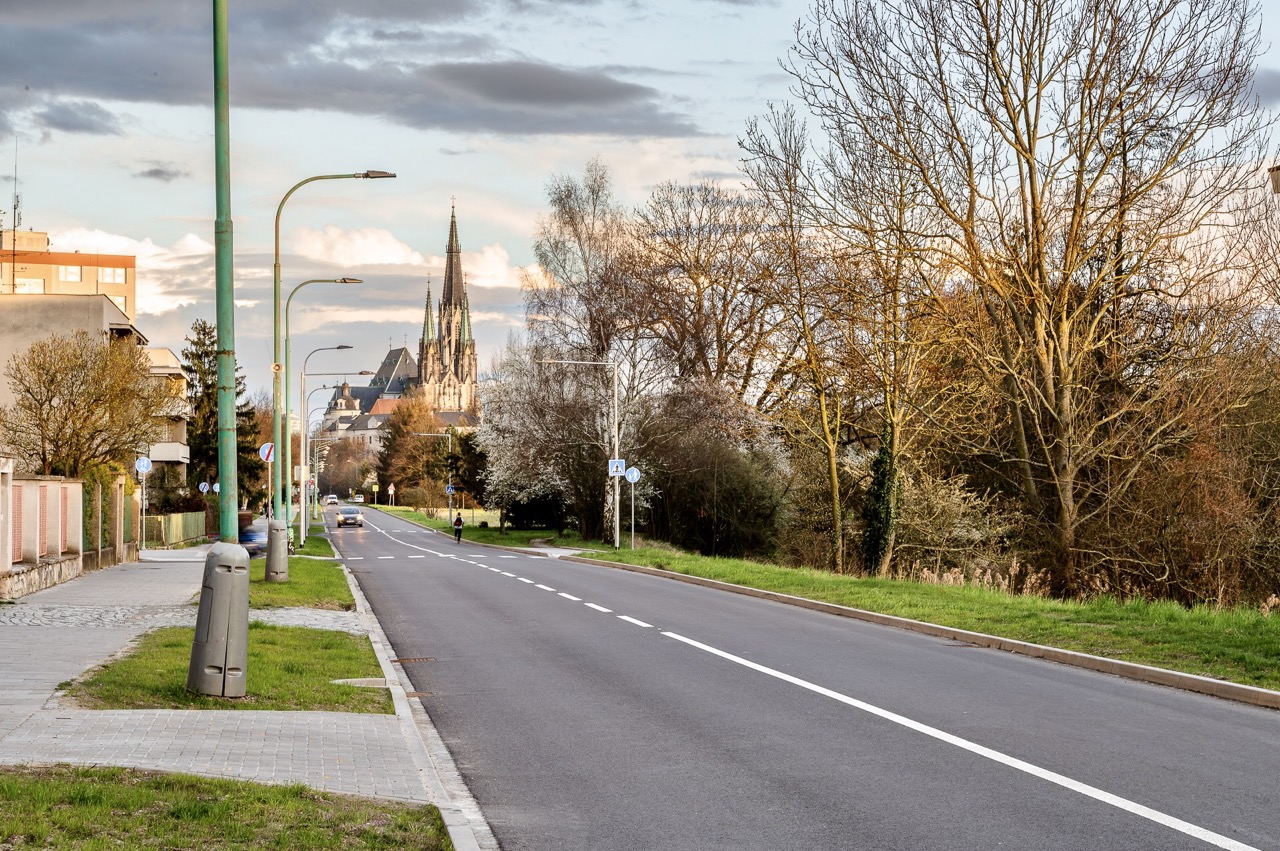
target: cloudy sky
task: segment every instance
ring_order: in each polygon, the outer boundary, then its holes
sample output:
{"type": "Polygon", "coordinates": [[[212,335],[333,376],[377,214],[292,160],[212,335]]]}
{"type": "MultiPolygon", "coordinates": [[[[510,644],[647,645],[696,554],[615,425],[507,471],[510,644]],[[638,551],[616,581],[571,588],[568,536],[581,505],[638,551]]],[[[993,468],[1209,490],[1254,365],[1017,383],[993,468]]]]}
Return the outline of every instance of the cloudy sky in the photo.
{"type": "MultiPolygon", "coordinates": [[[[417,345],[428,274],[438,299],[451,200],[455,199],[482,370],[521,319],[519,269],[532,262],[531,240],[550,176],[578,172],[595,155],[614,170],[623,201],[638,205],[660,181],[709,178],[738,183],[738,142],[746,120],[787,95],[788,78],[778,69],[806,0],[230,0],[232,186],[237,312],[237,352],[252,390],[270,385],[272,229],[276,206],[289,187],[307,176],[377,169],[398,172],[397,180],[317,182],[300,189],[284,208],[281,262],[286,288],[309,278],[359,277],[364,285],[311,285],[293,301],[294,368],[314,348],[349,343],[356,351],[316,355],[311,371],[375,369],[390,346],[417,345]]],[[[194,319],[214,320],[213,242],[214,196],[211,3],[188,0],[59,0],[45,4],[0,0],[0,204],[7,229],[14,172],[22,199],[22,228],[50,232],[55,248],[137,255],[140,328],[153,343],[179,351],[194,319]]],[[[1270,49],[1258,85],[1266,100],[1280,105],[1280,48],[1270,49]]],[[[1280,45],[1280,12],[1263,4],[1264,41],[1280,45]]]]}

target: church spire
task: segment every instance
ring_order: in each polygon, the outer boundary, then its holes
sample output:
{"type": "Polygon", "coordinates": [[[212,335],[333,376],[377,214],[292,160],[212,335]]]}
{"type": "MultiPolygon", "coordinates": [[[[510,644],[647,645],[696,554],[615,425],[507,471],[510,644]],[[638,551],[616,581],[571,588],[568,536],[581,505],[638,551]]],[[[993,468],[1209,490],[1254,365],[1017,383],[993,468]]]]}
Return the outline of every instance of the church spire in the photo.
{"type": "Polygon", "coordinates": [[[464,289],[462,309],[462,325],[460,339],[460,346],[464,346],[471,340],[471,327],[469,311],[469,299],[464,289]]]}
{"type": "Polygon", "coordinates": [[[422,339],[424,345],[433,341],[437,338],[432,306],[432,296],[431,291],[430,276],[427,277],[427,289],[423,328],[422,339]]]}
{"type": "Polygon", "coordinates": [[[461,305],[465,297],[465,284],[462,278],[461,251],[457,233],[456,206],[456,201],[451,210],[451,219],[446,254],[445,278],[442,299],[441,310],[442,314],[452,307],[461,305]]]}

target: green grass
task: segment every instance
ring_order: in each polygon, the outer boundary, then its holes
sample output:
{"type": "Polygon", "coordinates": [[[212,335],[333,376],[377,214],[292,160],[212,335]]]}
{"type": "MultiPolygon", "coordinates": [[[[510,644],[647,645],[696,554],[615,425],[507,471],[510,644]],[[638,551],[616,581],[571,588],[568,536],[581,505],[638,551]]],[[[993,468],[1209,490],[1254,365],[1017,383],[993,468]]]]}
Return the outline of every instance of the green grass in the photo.
{"type": "Polygon", "coordinates": [[[295,555],[288,557],[288,582],[265,582],[266,558],[250,560],[250,608],[301,607],[347,611],[354,611],[355,605],[345,574],[337,562],[295,555]]]}
{"type": "Polygon", "coordinates": [[[195,629],[178,627],[159,629],[142,636],[132,651],[71,685],[65,695],[73,704],[86,709],[235,709],[301,711],[334,711],[393,714],[393,705],[388,690],[332,684],[331,680],[383,676],[368,637],[335,631],[273,626],[253,622],[249,623],[246,697],[231,699],[195,694],[185,688],[195,629]]]}
{"type": "Polygon", "coordinates": [[[118,768],[12,767],[0,770],[0,848],[46,847],[88,849],[124,847],[178,849],[238,848],[261,849],[421,849],[425,851],[447,851],[452,848],[437,808],[337,795],[299,786],[276,786],[118,768]]]}
{"type": "Polygon", "coordinates": [[[296,549],[296,555],[327,557],[332,557],[336,554],[325,535],[325,529],[323,525],[313,524],[308,527],[306,540],[302,546],[296,549]]]}
{"type": "Polygon", "coordinates": [[[643,565],[952,627],[1271,689],[1280,689],[1280,617],[1265,617],[1255,609],[1219,610],[1207,607],[1186,608],[1170,602],[1120,601],[1108,597],[1089,602],[1059,601],[1030,596],[1016,596],[975,587],[952,587],[897,580],[860,578],[732,559],[715,559],[655,548],[624,550],[606,556],[612,561],[643,565]]]}
{"type": "MultiPolygon", "coordinates": [[[[554,530],[531,530],[517,531],[509,528],[501,534],[497,527],[496,512],[488,512],[494,516],[488,529],[472,523],[469,510],[464,512],[463,540],[514,547],[531,547],[533,541],[538,541],[545,545],[585,550],[612,551],[611,547],[599,541],[583,542],[575,530],[566,530],[564,535],[558,536],[554,530]]],[[[380,510],[415,523],[452,534],[453,530],[450,522],[434,518],[429,514],[409,508],[379,506],[380,510]]],[[[484,513],[477,511],[477,518],[484,513]]]]}

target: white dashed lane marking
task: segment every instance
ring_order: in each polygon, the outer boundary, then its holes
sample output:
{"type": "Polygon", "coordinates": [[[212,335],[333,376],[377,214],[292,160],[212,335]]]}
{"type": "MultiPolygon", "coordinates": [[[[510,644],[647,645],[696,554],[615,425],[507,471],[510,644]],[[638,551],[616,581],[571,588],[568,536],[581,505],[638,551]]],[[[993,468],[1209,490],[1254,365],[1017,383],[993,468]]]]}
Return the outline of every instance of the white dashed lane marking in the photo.
{"type": "Polygon", "coordinates": [[[520,581],[529,584],[534,584],[533,580],[522,577],[517,577],[520,581]]]}
{"type": "Polygon", "coordinates": [[[559,592],[559,596],[563,597],[572,601],[581,602],[582,599],[564,592],[559,592]]]}
{"type": "Polygon", "coordinates": [[[600,612],[607,613],[612,613],[612,610],[600,605],[593,603],[587,602],[589,603],[584,604],[588,607],[600,612]]]}
{"type": "Polygon", "coordinates": [[[652,628],[652,624],[624,615],[617,616],[622,620],[644,628],[652,628]]]}
{"type": "Polygon", "coordinates": [[[557,589],[541,584],[537,584],[534,586],[540,589],[553,592],[557,589]]]}

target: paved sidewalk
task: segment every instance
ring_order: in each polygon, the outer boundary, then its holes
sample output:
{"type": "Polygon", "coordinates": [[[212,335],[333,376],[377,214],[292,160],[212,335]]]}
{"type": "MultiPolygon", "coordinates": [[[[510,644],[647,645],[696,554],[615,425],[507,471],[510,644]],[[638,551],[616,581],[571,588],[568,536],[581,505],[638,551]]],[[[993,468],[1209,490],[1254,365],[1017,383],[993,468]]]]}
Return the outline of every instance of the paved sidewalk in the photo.
{"type": "Polygon", "coordinates": [[[298,783],[327,791],[435,804],[444,812],[458,848],[478,848],[439,780],[430,741],[424,745],[423,718],[415,716],[387,656],[385,639],[356,585],[358,613],[302,609],[251,610],[250,618],[266,622],[369,634],[392,688],[396,716],[333,712],[209,711],[178,710],[90,711],[60,706],[56,687],[117,654],[141,634],[161,626],[194,625],[207,546],[172,552],[146,551],[141,562],[104,569],[0,606],[0,764],[59,763],[126,766],[282,784],[298,783]]]}

